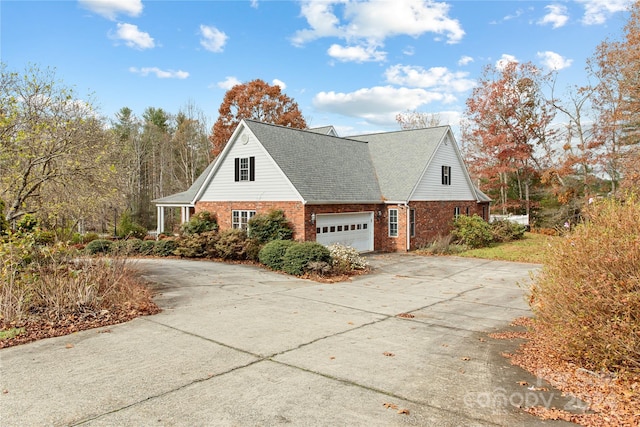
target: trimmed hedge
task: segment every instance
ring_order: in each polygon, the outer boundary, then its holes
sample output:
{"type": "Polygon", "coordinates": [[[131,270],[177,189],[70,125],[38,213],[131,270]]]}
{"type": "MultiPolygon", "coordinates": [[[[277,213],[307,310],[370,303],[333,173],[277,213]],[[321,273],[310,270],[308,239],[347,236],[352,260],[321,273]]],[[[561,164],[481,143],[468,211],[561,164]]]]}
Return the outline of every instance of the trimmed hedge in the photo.
{"type": "Polygon", "coordinates": [[[85,249],[87,253],[93,255],[101,253],[109,253],[111,249],[112,243],[110,240],[102,239],[97,239],[88,243],[85,249]]]}
{"type": "Polygon", "coordinates": [[[295,244],[296,242],[289,240],[275,240],[268,243],[259,251],[258,258],[259,262],[274,270],[282,270],[283,257],[288,248],[295,244]]]}
{"type": "Polygon", "coordinates": [[[312,262],[322,262],[331,263],[331,257],[329,249],[317,242],[297,242],[287,249],[282,259],[282,271],[294,275],[303,275],[307,270],[307,266],[312,262]]]}

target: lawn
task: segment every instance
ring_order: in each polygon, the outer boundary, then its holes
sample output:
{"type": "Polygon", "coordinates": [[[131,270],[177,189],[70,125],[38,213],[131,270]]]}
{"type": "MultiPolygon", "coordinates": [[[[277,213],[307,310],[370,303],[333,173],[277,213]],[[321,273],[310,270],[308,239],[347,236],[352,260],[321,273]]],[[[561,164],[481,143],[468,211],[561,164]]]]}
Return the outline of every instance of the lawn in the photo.
{"type": "Polygon", "coordinates": [[[544,252],[549,243],[555,239],[560,239],[560,237],[530,233],[526,233],[523,239],[506,243],[501,243],[493,244],[489,247],[469,250],[463,252],[457,255],[464,257],[469,257],[531,263],[542,263],[544,252]]]}

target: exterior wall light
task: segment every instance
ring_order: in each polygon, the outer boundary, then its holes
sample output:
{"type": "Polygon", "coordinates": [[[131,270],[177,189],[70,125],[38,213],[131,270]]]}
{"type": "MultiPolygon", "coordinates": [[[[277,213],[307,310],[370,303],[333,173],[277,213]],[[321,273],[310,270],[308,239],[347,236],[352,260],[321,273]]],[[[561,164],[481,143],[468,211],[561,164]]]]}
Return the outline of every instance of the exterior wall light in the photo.
{"type": "Polygon", "coordinates": [[[316,215],[317,214],[313,213],[311,215],[311,223],[314,224],[315,224],[316,219],[316,215]]]}

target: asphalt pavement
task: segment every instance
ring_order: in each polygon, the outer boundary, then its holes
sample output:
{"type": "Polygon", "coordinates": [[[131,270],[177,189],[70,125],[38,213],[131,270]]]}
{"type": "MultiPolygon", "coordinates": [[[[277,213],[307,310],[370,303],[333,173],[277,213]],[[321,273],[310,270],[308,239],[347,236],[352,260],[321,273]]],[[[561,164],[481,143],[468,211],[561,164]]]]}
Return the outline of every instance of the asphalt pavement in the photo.
{"type": "Polygon", "coordinates": [[[341,283],[321,283],[292,277],[255,266],[177,259],[143,259],[132,261],[157,292],[156,301],[163,312],[124,323],[0,350],[0,426],[86,425],[95,426],[268,426],[286,424],[297,426],[507,426],[572,425],[561,422],[540,420],[523,412],[521,407],[538,405],[578,410],[581,403],[563,395],[540,379],[511,364],[501,353],[514,352],[518,342],[489,338],[491,332],[509,330],[512,319],[530,315],[524,294],[536,265],[453,257],[424,257],[407,254],[376,254],[368,257],[375,270],[341,283]]]}

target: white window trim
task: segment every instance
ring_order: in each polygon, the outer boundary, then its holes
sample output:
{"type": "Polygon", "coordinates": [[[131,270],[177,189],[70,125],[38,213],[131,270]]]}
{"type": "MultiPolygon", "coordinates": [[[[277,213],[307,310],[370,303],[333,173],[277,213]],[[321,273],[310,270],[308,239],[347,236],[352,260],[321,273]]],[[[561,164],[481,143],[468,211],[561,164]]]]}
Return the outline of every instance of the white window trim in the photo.
{"type": "Polygon", "coordinates": [[[242,229],[246,230],[248,225],[248,221],[257,214],[255,210],[232,210],[232,229],[242,229]]]}
{"type": "Polygon", "coordinates": [[[399,232],[398,227],[399,226],[398,209],[389,209],[388,214],[388,233],[389,237],[398,237],[399,232]],[[395,221],[392,221],[394,214],[395,216],[395,221]]]}

